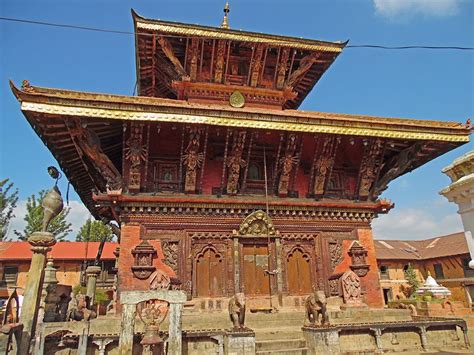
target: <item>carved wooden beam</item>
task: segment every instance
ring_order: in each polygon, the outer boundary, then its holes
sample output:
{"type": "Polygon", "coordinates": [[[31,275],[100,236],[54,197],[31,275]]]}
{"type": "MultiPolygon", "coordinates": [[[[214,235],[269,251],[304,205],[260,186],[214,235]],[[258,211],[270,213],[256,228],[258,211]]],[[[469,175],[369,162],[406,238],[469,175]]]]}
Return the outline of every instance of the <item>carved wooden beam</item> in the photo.
{"type": "Polygon", "coordinates": [[[283,48],[281,52],[281,55],[276,72],[277,76],[276,85],[277,89],[282,89],[284,86],[285,79],[288,66],[288,61],[290,52],[290,48],[283,48]]]}
{"type": "Polygon", "coordinates": [[[250,86],[255,87],[257,86],[259,79],[260,73],[262,69],[263,53],[265,48],[266,48],[264,44],[258,44],[255,50],[255,54],[252,62],[251,65],[250,86]]]}
{"type": "Polygon", "coordinates": [[[214,82],[218,83],[222,83],[223,76],[224,72],[225,58],[226,41],[224,40],[218,40],[217,46],[217,50],[215,62],[214,82]]]}
{"type": "Polygon", "coordinates": [[[285,153],[280,162],[281,170],[279,179],[278,190],[278,196],[282,197],[286,197],[288,193],[289,186],[291,175],[292,170],[293,172],[294,167],[297,163],[298,159],[298,154],[296,154],[297,144],[297,137],[295,133],[289,133],[287,136],[287,143],[285,153]]]}
{"type": "Polygon", "coordinates": [[[202,166],[204,158],[204,153],[200,151],[201,140],[201,136],[203,132],[202,128],[196,126],[192,126],[188,128],[189,133],[189,137],[187,146],[184,152],[183,159],[183,163],[186,169],[185,176],[184,193],[195,193],[197,186],[197,175],[198,169],[202,166]]]}
{"type": "Polygon", "coordinates": [[[273,181],[272,182],[272,193],[276,193],[276,188],[278,179],[277,179],[279,168],[280,156],[282,148],[284,137],[284,133],[280,133],[280,138],[276,157],[274,161],[273,181]]]}
{"type": "Polygon", "coordinates": [[[250,163],[251,152],[253,147],[253,143],[254,137],[255,137],[259,134],[255,131],[252,131],[251,133],[250,140],[247,153],[247,157],[246,162],[245,169],[243,177],[242,185],[242,189],[240,189],[244,192],[246,190],[246,186],[248,174],[248,171],[250,163]]]}
{"type": "Polygon", "coordinates": [[[223,165],[222,173],[221,177],[220,194],[223,194],[224,186],[224,182],[227,164],[228,146],[230,134],[232,133],[232,130],[229,128],[227,128],[225,144],[224,152],[223,165]]]}
{"type": "Polygon", "coordinates": [[[301,162],[301,159],[303,147],[303,133],[301,133],[299,137],[299,141],[300,141],[298,152],[296,156],[295,168],[293,170],[293,179],[291,187],[291,191],[295,191],[295,185],[297,178],[297,174],[300,162],[301,162]]]}
{"type": "Polygon", "coordinates": [[[288,78],[287,82],[286,83],[286,87],[291,88],[293,88],[304,76],[310,69],[312,66],[320,56],[321,55],[318,51],[318,53],[311,53],[311,54],[304,57],[300,60],[300,64],[298,68],[293,72],[291,74],[288,78]]]}
{"type": "Polygon", "coordinates": [[[126,171],[128,175],[128,190],[131,192],[140,192],[141,187],[144,185],[145,177],[145,164],[148,160],[149,151],[147,141],[144,139],[145,123],[140,122],[130,122],[128,133],[128,138],[125,142],[125,148],[124,152],[125,162],[127,169],[126,171]]]}
{"type": "Polygon", "coordinates": [[[373,196],[377,197],[388,187],[388,183],[399,176],[403,174],[408,170],[409,170],[414,163],[418,158],[424,154],[422,150],[423,146],[423,142],[417,142],[401,151],[398,155],[394,156],[388,163],[384,164],[380,173],[379,179],[374,183],[373,192],[373,196]]]}
{"type": "Polygon", "coordinates": [[[366,141],[367,145],[365,147],[359,171],[358,182],[357,198],[361,200],[367,200],[373,185],[379,173],[380,169],[382,165],[382,161],[384,152],[384,148],[385,144],[381,139],[374,139],[376,140],[366,141]]]}
{"type": "MultiPolygon", "coordinates": [[[[181,63],[174,53],[172,46],[166,38],[162,36],[158,36],[158,43],[160,44],[161,48],[165,55],[170,61],[171,62],[181,78],[189,77],[188,76],[186,72],[181,63]]],[[[154,35],[153,36],[153,52],[155,52],[156,43],[154,35]]]]}
{"type": "Polygon", "coordinates": [[[181,134],[180,156],[179,160],[178,183],[178,191],[180,192],[182,191],[183,175],[183,170],[184,150],[184,140],[186,127],[183,125],[181,125],[182,129],[181,134]]]}
{"type": "Polygon", "coordinates": [[[321,197],[324,195],[326,186],[335,161],[335,157],[336,149],[338,142],[338,137],[332,136],[327,136],[322,139],[319,155],[316,164],[315,169],[317,169],[316,175],[314,179],[313,188],[313,195],[316,197],[321,197]]]}
{"type": "Polygon", "coordinates": [[[190,67],[189,71],[190,79],[194,81],[197,79],[198,64],[199,58],[199,48],[200,40],[197,38],[192,38],[191,41],[191,46],[189,47],[189,51],[188,55],[190,62],[190,67]]]}
{"type": "Polygon", "coordinates": [[[201,171],[199,185],[199,193],[202,194],[202,188],[204,175],[206,159],[207,157],[207,150],[209,131],[209,126],[206,126],[205,131],[205,137],[204,142],[203,155],[201,171]]]}
{"type": "Polygon", "coordinates": [[[241,168],[245,166],[246,162],[242,158],[246,137],[246,130],[234,131],[232,151],[227,161],[228,170],[228,177],[227,186],[226,190],[227,194],[233,195],[237,194],[239,187],[238,185],[239,183],[241,168]]]}
{"type": "Polygon", "coordinates": [[[319,140],[318,135],[314,134],[315,147],[313,155],[313,160],[311,165],[310,174],[309,187],[307,195],[307,197],[313,197],[314,195],[314,179],[315,169],[317,162],[318,154],[317,156],[318,149],[319,151],[321,141],[319,140]]]}

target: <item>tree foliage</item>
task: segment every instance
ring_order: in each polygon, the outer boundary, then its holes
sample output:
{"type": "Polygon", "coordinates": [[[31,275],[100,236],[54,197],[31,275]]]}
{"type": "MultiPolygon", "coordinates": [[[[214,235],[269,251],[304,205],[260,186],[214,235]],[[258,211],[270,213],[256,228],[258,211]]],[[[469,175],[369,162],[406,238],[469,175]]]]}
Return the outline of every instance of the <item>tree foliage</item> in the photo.
{"type": "Polygon", "coordinates": [[[18,189],[13,189],[14,184],[7,178],[0,181],[0,241],[4,240],[6,236],[8,229],[9,223],[15,216],[13,213],[14,209],[17,205],[18,199],[18,189]]]}
{"type": "Polygon", "coordinates": [[[110,242],[113,238],[113,232],[110,226],[105,224],[101,221],[93,220],[88,219],[80,229],[76,237],[76,241],[101,241],[105,238],[106,241],[110,242]]]}
{"type": "Polygon", "coordinates": [[[404,292],[407,298],[408,298],[415,294],[415,293],[418,289],[420,285],[420,281],[419,281],[414,268],[413,269],[413,264],[409,263],[408,266],[405,271],[405,277],[407,281],[408,285],[404,292]]]}
{"type": "MultiPolygon", "coordinates": [[[[25,240],[34,232],[41,231],[43,218],[43,208],[41,204],[43,199],[48,192],[47,190],[41,190],[37,195],[33,194],[27,199],[26,208],[27,212],[24,218],[26,222],[26,226],[22,232],[15,230],[15,233],[20,240],[25,240]]],[[[71,224],[66,219],[70,211],[70,208],[64,208],[62,212],[52,220],[47,231],[52,233],[57,240],[61,241],[65,239],[68,234],[72,231],[71,224]]]]}

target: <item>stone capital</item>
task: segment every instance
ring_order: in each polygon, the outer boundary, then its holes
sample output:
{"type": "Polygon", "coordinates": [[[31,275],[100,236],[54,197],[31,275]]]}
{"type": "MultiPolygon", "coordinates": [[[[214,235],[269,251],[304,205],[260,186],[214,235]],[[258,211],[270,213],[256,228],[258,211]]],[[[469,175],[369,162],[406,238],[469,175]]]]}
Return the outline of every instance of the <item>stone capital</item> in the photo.
{"type": "Polygon", "coordinates": [[[35,253],[42,253],[44,254],[51,250],[51,247],[56,244],[56,241],[53,234],[48,232],[33,232],[27,240],[31,246],[31,250],[35,253]]]}
{"type": "Polygon", "coordinates": [[[101,270],[102,269],[98,266],[88,266],[86,269],[86,275],[89,276],[96,276],[100,274],[101,270]]]}

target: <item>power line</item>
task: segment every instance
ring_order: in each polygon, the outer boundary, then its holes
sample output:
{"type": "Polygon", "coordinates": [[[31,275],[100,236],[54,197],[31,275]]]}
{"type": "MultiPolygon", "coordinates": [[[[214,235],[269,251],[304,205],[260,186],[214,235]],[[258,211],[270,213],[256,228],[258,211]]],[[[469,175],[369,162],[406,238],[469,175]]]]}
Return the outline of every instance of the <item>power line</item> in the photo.
{"type": "MultiPolygon", "coordinates": [[[[135,35],[135,32],[99,28],[83,26],[38,21],[4,17],[0,17],[0,21],[5,21],[29,24],[63,28],[75,29],[88,31],[126,35],[135,35]]],[[[420,45],[398,46],[389,46],[366,44],[362,44],[360,45],[347,45],[346,48],[380,49],[385,50],[410,50],[417,49],[440,50],[451,50],[474,51],[474,47],[454,46],[432,46],[420,45]]],[[[181,38],[181,36],[169,35],[164,35],[164,37],[177,38],[181,38]]],[[[153,36],[152,34],[142,33],[138,33],[139,36],[153,36]]]]}

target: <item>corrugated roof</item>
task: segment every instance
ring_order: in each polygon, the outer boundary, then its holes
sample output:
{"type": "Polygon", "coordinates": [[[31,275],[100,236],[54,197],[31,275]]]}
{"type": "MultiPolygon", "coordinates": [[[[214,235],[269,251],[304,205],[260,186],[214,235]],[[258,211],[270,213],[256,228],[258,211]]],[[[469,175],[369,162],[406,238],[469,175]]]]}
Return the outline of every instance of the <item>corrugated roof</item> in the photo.
{"type": "Polygon", "coordinates": [[[395,259],[408,260],[418,260],[429,259],[448,256],[465,254],[469,253],[469,251],[465,237],[464,232],[461,232],[424,240],[375,240],[376,257],[380,260],[391,260],[395,259]]]}
{"type": "MultiPolygon", "coordinates": [[[[100,242],[58,242],[52,247],[52,251],[47,255],[55,260],[83,260],[85,259],[92,260],[96,257],[100,242]]],[[[27,242],[17,242],[0,242],[0,261],[11,260],[29,260],[32,258],[31,245],[27,242]]],[[[119,244],[111,242],[106,242],[102,253],[101,260],[114,260],[115,258],[113,252],[119,244]]]]}

